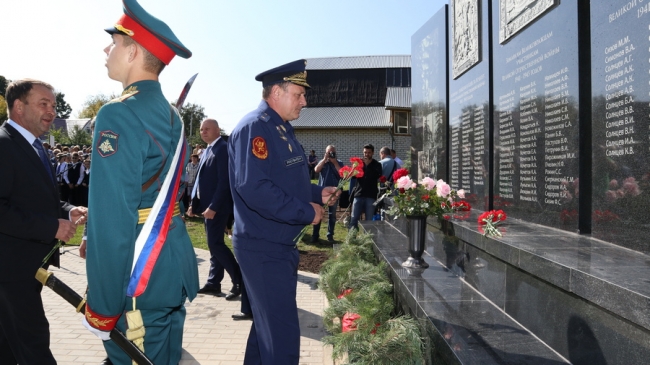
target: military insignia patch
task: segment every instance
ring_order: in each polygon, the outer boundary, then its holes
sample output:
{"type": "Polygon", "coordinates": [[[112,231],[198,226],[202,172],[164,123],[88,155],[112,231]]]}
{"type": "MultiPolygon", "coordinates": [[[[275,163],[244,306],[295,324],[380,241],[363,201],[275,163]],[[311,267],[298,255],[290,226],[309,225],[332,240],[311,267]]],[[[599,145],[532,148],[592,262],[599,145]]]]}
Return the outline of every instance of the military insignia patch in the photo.
{"type": "Polygon", "coordinates": [[[97,145],[97,151],[101,157],[108,157],[116,153],[118,148],[118,141],[119,135],[109,130],[105,131],[99,131],[99,139],[97,145]]]}
{"type": "Polygon", "coordinates": [[[268,150],[267,145],[263,137],[255,137],[252,142],[252,151],[254,155],[255,156],[261,159],[266,159],[268,156],[268,150]]]}

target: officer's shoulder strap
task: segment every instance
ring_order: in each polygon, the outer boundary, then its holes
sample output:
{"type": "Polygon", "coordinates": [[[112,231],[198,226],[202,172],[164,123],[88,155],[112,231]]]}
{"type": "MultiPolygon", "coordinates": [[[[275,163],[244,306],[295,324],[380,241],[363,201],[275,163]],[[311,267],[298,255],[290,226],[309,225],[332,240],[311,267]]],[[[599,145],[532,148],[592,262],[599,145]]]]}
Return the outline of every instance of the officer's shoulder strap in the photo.
{"type": "Polygon", "coordinates": [[[258,119],[262,121],[267,122],[269,121],[271,117],[265,112],[261,113],[258,119]]]}
{"type": "Polygon", "coordinates": [[[134,90],[136,91],[129,92],[122,95],[121,96],[111,100],[109,103],[122,102],[123,102],[129,98],[137,94],[140,91],[134,90]]]}

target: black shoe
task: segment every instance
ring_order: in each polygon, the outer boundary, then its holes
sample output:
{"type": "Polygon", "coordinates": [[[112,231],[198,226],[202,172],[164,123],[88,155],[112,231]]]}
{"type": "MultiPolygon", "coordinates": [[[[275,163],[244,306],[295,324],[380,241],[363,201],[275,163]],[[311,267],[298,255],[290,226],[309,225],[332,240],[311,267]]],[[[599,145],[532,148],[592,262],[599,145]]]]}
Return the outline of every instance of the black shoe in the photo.
{"type": "Polygon", "coordinates": [[[234,314],[230,317],[234,318],[232,319],[237,321],[240,320],[251,320],[253,319],[253,315],[250,313],[245,313],[241,312],[241,313],[234,314]]]}
{"type": "Polygon", "coordinates": [[[113,365],[112,361],[107,357],[99,364],[102,365],[113,365]]]}
{"type": "Polygon", "coordinates": [[[207,285],[199,289],[197,293],[200,294],[204,294],[211,295],[219,297],[224,297],[227,295],[222,292],[220,288],[209,287],[207,285]]]}
{"type": "Polygon", "coordinates": [[[235,285],[231,290],[226,296],[225,299],[229,301],[232,300],[233,300],[241,295],[241,289],[239,285],[235,285]]]}
{"type": "Polygon", "coordinates": [[[329,242],[335,242],[334,238],[332,237],[334,236],[327,236],[328,243],[329,242]]]}
{"type": "Polygon", "coordinates": [[[318,243],[319,241],[319,237],[317,236],[312,236],[311,241],[309,242],[314,243],[318,243]]]}

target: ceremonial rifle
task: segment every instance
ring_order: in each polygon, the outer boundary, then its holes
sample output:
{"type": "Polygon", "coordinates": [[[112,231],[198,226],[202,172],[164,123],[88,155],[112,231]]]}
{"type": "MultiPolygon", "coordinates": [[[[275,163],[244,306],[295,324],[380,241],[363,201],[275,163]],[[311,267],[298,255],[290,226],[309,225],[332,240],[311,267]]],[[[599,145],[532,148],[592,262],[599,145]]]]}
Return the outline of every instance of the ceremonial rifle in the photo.
{"type": "MultiPolygon", "coordinates": [[[[41,267],[37,270],[36,279],[44,285],[51,289],[76,308],[76,311],[85,314],[85,307],[86,301],[70,287],[57,278],[50,272],[41,267]]],[[[119,347],[133,360],[139,365],[154,365],[152,361],[135,345],[130,341],[126,337],[119,329],[113,328],[110,333],[111,340],[119,347]]],[[[178,109],[182,108],[186,97],[198,73],[190,78],[184,87],[179,97],[175,106],[178,109]]],[[[43,265],[45,265],[54,252],[60,247],[60,241],[47,256],[43,261],[43,265]]]]}

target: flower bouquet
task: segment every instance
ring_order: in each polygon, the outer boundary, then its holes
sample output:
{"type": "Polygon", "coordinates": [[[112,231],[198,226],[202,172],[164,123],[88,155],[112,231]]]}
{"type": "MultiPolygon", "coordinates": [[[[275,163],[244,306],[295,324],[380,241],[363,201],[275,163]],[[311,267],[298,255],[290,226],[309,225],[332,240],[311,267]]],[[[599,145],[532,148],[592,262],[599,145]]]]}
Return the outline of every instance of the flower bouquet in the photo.
{"type": "MultiPolygon", "coordinates": [[[[342,166],[339,170],[339,175],[341,178],[336,188],[338,189],[331,195],[326,204],[322,205],[324,209],[328,209],[327,208],[331,202],[338,198],[338,193],[342,190],[346,183],[350,181],[354,177],[358,178],[363,177],[364,173],[363,168],[364,164],[362,159],[357,157],[350,158],[351,166],[342,166]]],[[[307,231],[311,225],[306,225],[301,231],[295,238],[294,240],[296,243],[300,241],[307,231]]]]}
{"type": "Polygon", "coordinates": [[[452,189],[448,184],[441,179],[437,181],[429,177],[425,177],[417,183],[412,180],[408,173],[408,170],[402,168],[395,171],[393,175],[393,179],[396,189],[392,196],[394,203],[387,213],[396,216],[435,216],[442,220],[445,215],[454,211],[454,204],[457,198],[465,198],[465,193],[463,189],[457,191],[452,189]]]}
{"type": "Polygon", "coordinates": [[[489,235],[496,236],[502,236],[501,232],[496,227],[504,221],[505,221],[506,217],[506,213],[502,210],[492,210],[482,213],[478,218],[478,222],[480,226],[483,226],[483,235],[485,236],[489,235]]]}

